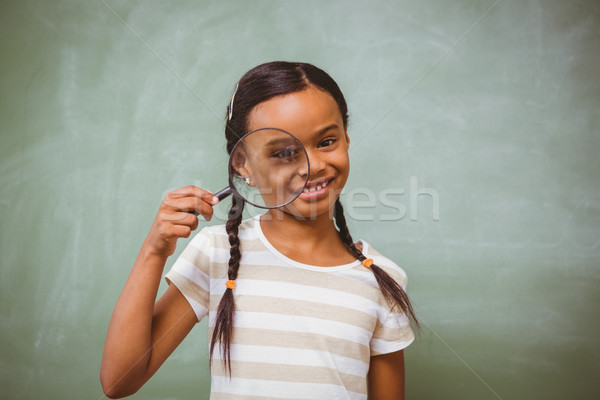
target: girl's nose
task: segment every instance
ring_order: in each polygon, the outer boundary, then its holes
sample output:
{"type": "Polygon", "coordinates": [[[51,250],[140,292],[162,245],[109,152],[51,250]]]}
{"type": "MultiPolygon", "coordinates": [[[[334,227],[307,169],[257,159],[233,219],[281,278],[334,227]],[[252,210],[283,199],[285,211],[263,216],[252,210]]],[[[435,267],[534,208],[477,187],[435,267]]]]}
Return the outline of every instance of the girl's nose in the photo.
{"type": "Polygon", "coordinates": [[[302,176],[306,176],[308,171],[310,176],[317,176],[324,170],[326,166],[326,162],[321,158],[319,154],[313,151],[309,151],[307,148],[308,161],[310,170],[309,172],[308,169],[305,164],[298,172],[302,176]]]}

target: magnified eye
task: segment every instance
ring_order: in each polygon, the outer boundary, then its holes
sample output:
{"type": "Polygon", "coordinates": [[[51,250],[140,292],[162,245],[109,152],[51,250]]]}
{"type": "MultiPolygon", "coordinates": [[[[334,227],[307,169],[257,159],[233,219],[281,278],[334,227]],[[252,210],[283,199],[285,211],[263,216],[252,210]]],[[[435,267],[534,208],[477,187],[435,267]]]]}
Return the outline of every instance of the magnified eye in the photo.
{"type": "Polygon", "coordinates": [[[280,161],[292,161],[295,159],[299,152],[298,146],[288,146],[275,150],[270,157],[278,159],[280,161]]]}

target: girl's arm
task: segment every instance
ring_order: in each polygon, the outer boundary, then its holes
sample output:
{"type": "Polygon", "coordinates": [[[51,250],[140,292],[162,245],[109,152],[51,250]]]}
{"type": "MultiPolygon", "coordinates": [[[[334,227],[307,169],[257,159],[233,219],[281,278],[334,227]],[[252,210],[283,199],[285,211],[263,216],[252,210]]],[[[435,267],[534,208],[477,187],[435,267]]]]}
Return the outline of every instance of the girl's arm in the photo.
{"type": "Polygon", "coordinates": [[[167,194],[158,212],[149,234],[145,240],[115,307],[110,321],[101,364],[100,378],[104,392],[109,398],[119,398],[133,394],[148,380],[185,337],[197,321],[195,314],[187,301],[174,285],[170,286],[162,297],[155,302],[163,270],[167,259],[175,251],[177,238],[187,237],[198,227],[198,218],[187,211],[195,210],[209,221],[212,216],[212,205],[216,204],[211,194],[197,187],[189,186],[167,194]]]}
{"type": "Polygon", "coordinates": [[[404,355],[403,350],[395,352],[371,357],[368,378],[368,400],[404,400],[405,377],[404,362],[404,355]]]}

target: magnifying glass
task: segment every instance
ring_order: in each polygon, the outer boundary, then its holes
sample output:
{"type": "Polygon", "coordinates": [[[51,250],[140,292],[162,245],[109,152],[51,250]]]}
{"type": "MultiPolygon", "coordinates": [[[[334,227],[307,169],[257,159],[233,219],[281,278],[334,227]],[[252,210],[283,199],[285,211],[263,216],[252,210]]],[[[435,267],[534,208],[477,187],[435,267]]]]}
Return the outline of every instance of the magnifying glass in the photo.
{"type": "Polygon", "coordinates": [[[247,133],[238,141],[230,153],[229,166],[229,186],[214,194],[220,201],[235,192],[248,203],[258,208],[269,209],[282,207],[294,201],[303,191],[308,181],[309,175],[309,161],[307,152],[299,140],[289,132],[278,128],[260,128],[247,133]]]}

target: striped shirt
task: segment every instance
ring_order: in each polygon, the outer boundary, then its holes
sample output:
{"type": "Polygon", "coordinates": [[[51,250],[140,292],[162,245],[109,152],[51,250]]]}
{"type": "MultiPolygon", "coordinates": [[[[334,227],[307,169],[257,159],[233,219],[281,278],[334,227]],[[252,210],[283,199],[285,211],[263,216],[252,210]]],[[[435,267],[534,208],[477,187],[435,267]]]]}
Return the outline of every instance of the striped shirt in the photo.
{"type": "MultiPolygon", "coordinates": [[[[239,236],[242,256],[234,293],[236,307],[231,348],[231,380],[222,364],[220,347],[216,345],[211,370],[211,400],[224,399],[248,400],[271,399],[367,399],[366,377],[371,356],[398,351],[408,346],[415,338],[405,315],[391,312],[379,289],[373,274],[357,260],[345,265],[322,267],[304,264],[290,259],[275,249],[262,233],[258,216],[241,222],[239,236]]],[[[225,290],[230,247],[224,225],[203,228],[191,241],[165,277],[168,283],[176,286],[190,303],[199,321],[209,315],[209,339],[212,335],[218,304],[225,290]]],[[[405,287],[406,275],[402,269],[361,240],[363,253],[405,287]]]]}

